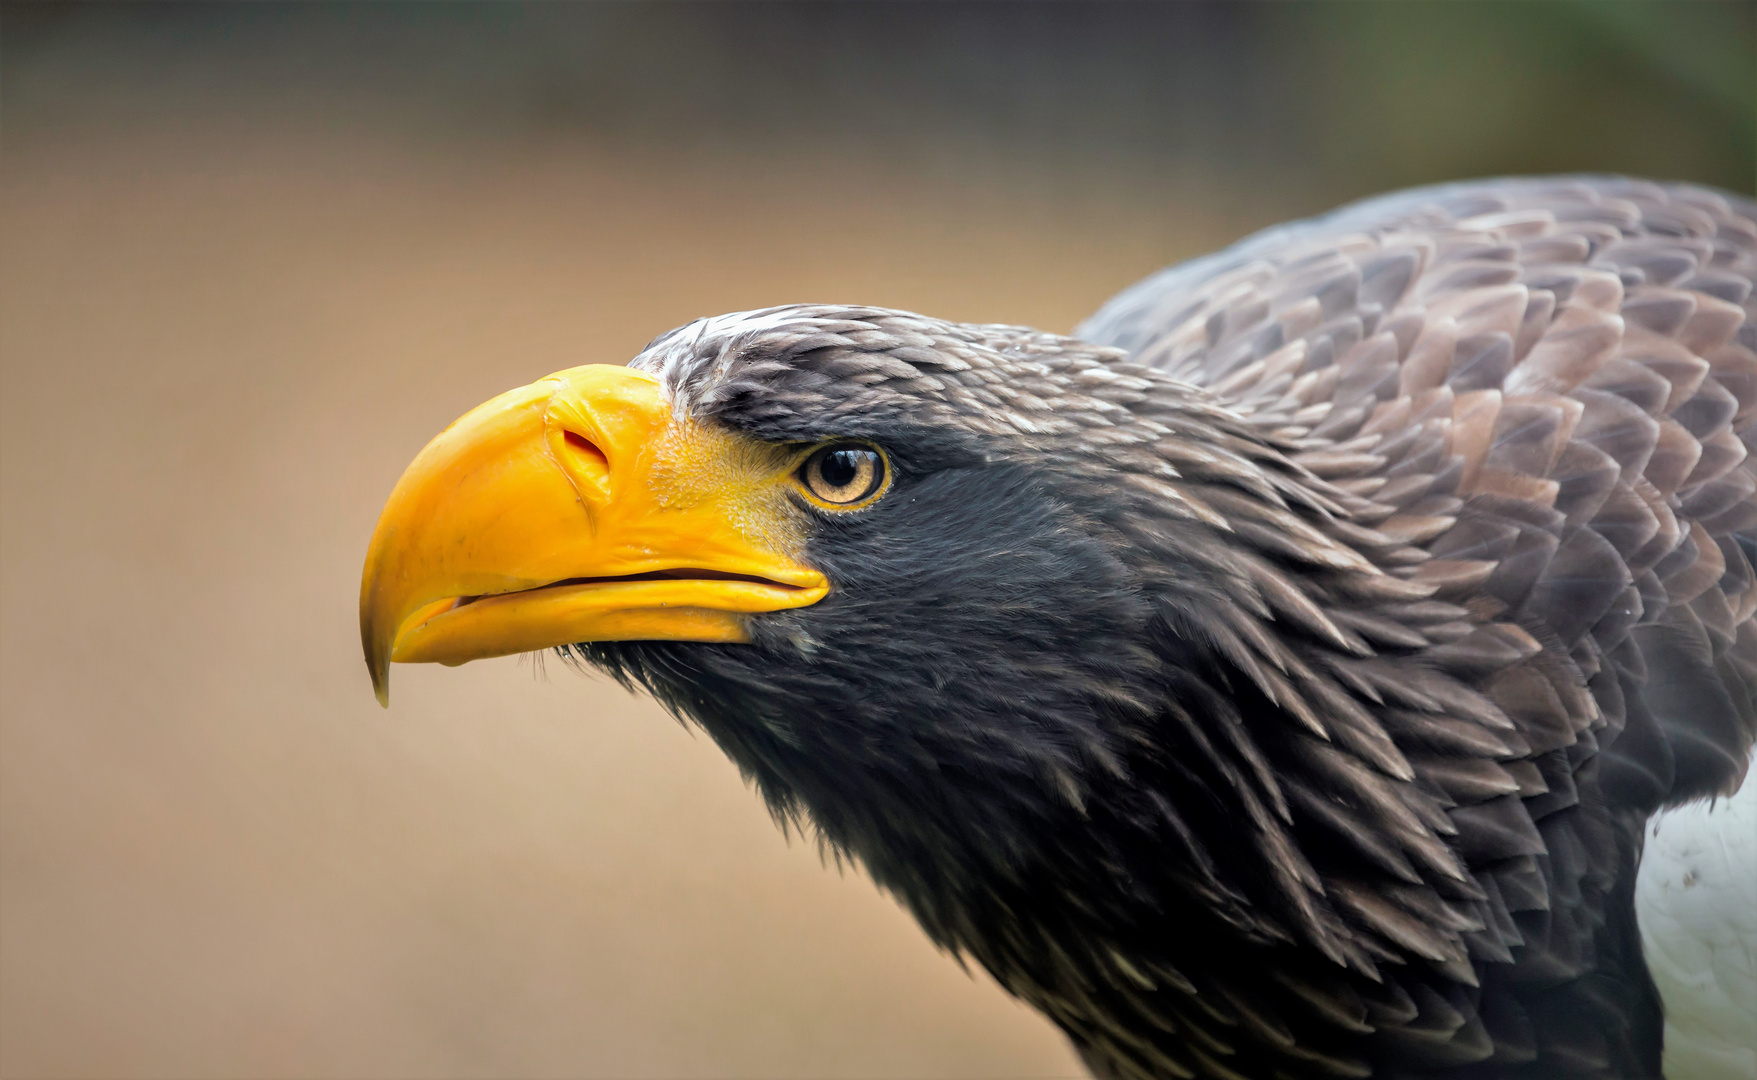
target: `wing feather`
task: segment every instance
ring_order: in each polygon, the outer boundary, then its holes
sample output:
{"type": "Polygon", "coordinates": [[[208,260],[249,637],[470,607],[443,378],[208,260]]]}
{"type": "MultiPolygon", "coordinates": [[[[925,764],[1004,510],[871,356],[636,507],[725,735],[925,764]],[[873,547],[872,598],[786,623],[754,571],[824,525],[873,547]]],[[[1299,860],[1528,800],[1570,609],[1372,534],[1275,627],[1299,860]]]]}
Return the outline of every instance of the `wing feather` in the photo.
{"type": "Polygon", "coordinates": [[[1377,1027],[1385,1060],[1432,1071],[1486,1061],[1512,1075],[1630,1076],[1658,1066],[1657,1000],[1642,963],[1631,898],[1644,821],[1657,810],[1739,788],[1757,729],[1757,377],[1757,203],[1704,188],[1591,177],[1477,182],[1404,192],[1261,233],[1215,255],[1165,270],[1120,293],[1076,333],[1208,392],[1348,504],[1333,523],[1314,528],[1302,511],[1221,497],[1215,512],[1247,522],[1244,540],[1268,559],[1343,570],[1342,549],[1419,590],[1405,597],[1359,582],[1327,586],[1367,606],[1303,604],[1266,562],[1257,571],[1278,614],[1344,652],[1326,666],[1366,719],[1340,725],[1349,711],[1296,676],[1263,675],[1306,704],[1313,730],[1380,732],[1384,746],[1297,740],[1308,782],[1289,785],[1292,811],[1381,878],[1371,884],[1326,875],[1329,902],[1384,974],[1385,985],[1352,999],[1305,976],[1282,988],[1285,1010],[1344,1015],[1377,1027]],[[1373,653],[1419,655],[1431,678],[1373,653]],[[1414,774],[1402,789],[1379,770],[1395,760],[1414,774]],[[1455,900],[1435,882],[1456,874],[1469,880],[1455,900]]]}

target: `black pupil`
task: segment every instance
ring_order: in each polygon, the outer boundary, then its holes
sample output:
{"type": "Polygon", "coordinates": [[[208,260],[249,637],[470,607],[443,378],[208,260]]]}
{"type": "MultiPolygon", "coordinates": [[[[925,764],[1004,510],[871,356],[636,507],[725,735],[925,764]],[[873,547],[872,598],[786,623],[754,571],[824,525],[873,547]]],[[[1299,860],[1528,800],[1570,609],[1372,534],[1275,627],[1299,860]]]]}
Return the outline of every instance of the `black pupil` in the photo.
{"type": "Polygon", "coordinates": [[[856,480],[865,452],[851,449],[835,450],[825,456],[821,465],[821,474],[826,483],[833,488],[844,488],[850,485],[856,480]]]}

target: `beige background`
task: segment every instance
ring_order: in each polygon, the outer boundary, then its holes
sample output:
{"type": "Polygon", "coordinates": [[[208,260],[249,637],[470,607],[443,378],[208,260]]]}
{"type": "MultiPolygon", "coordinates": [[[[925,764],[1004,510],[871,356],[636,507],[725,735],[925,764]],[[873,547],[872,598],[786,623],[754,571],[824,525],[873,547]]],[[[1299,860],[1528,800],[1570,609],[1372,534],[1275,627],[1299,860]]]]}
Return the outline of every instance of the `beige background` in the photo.
{"type": "MultiPolygon", "coordinates": [[[[481,99],[517,80],[519,49],[566,53],[546,27],[485,46],[478,26],[409,44],[366,18],[281,13],[241,29],[185,13],[19,17],[9,8],[0,158],[0,1073],[10,1076],[1024,1077],[1077,1075],[1077,1064],[1050,1026],[941,954],[857,871],[824,866],[810,840],[784,838],[712,743],[601,679],[529,658],[397,670],[391,711],[375,706],[359,655],[355,608],[360,558],[384,495],[424,440],[479,400],[560,367],[625,360],[658,332],[699,315],[806,299],[856,301],[1064,331],[1134,277],[1258,226],[1394,183],[1447,176],[1470,147],[1415,152],[1364,177],[1315,148],[1266,169],[1283,97],[1253,106],[1267,141],[1238,149],[1223,113],[1197,115],[1190,146],[1124,133],[1087,143],[1037,128],[982,142],[1006,124],[960,111],[958,88],[922,90],[929,138],[826,150],[785,129],[812,119],[811,86],[794,88],[804,116],[770,128],[627,105],[606,131],[589,96],[525,112],[481,99]],[[434,75],[423,62],[477,64],[475,76],[434,75]]],[[[1703,180],[1750,175],[1750,143],[1691,91],[1669,99],[1649,87],[1665,154],[1703,180]]],[[[569,30],[603,55],[703,13],[659,8],[660,15],[569,30]]],[[[1623,158],[1532,158],[1539,167],[1638,167],[1651,146],[1633,136],[1623,158]]],[[[1271,56],[1306,30],[1278,25],[1245,56],[1271,56]]],[[[1521,163],[1484,122],[1480,157],[1521,163]]],[[[1627,62],[1665,86],[1665,64],[1627,62]]]]}

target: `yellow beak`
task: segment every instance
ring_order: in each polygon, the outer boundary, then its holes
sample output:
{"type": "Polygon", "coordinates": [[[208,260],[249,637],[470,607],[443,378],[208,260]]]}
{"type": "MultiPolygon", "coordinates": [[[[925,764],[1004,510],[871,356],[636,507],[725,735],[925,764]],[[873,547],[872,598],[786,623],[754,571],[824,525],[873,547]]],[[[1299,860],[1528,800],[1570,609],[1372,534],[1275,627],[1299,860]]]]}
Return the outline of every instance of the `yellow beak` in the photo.
{"type": "Polygon", "coordinates": [[[628,640],[747,641],[746,614],[811,605],[828,593],[826,577],[765,545],[740,491],[699,484],[683,493],[668,477],[676,465],[666,454],[675,425],[656,378],[627,368],[593,365],[571,369],[501,395],[474,409],[441,433],[412,462],[391,494],[370,543],[361,586],[360,623],[366,660],[379,701],[388,706],[390,661],[460,663],[579,642],[628,640]]]}

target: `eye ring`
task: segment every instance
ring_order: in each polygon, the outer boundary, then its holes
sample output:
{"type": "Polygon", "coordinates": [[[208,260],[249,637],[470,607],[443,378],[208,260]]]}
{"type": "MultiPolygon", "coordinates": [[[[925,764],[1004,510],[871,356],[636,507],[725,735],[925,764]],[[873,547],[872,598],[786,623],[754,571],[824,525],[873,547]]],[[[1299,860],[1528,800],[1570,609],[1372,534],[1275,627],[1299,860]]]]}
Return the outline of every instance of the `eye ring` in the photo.
{"type": "Polygon", "coordinates": [[[889,486],[890,472],[887,459],[877,448],[863,443],[837,442],[817,448],[803,461],[796,474],[796,482],[810,500],[821,507],[836,511],[847,511],[861,508],[877,500],[889,486]]]}

